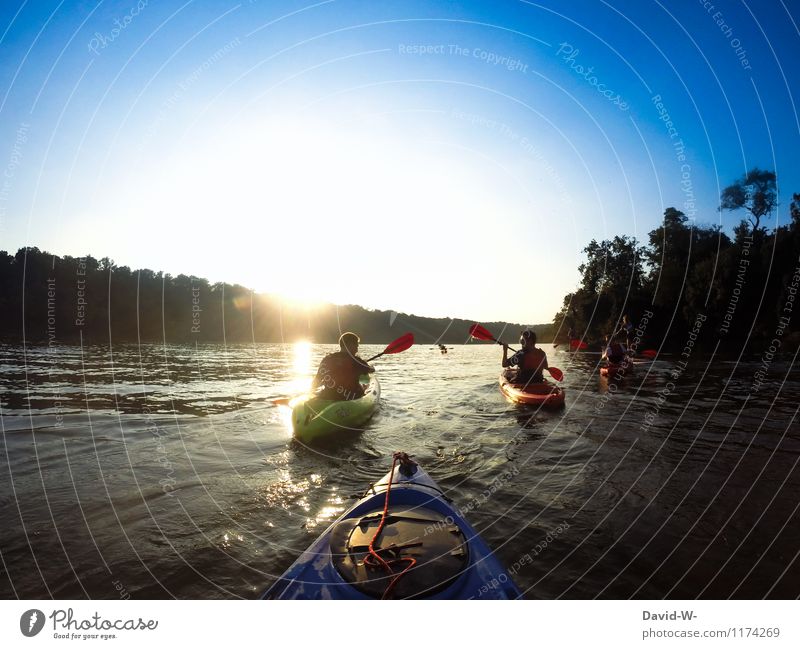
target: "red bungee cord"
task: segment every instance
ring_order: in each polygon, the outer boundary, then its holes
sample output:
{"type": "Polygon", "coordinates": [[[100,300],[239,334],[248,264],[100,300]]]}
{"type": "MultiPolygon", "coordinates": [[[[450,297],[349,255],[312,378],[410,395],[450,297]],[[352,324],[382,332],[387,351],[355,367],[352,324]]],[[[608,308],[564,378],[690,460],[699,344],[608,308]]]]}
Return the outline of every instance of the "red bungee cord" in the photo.
{"type": "Polygon", "coordinates": [[[417,561],[412,557],[399,557],[386,560],[378,553],[391,550],[391,547],[375,550],[374,545],[381,533],[387,520],[391,489],[394,479],[395,468],[398,458],[402,462],[404,457],[408,458],[404,453],[394,452],[389,482],[387,486],[385,501],[380,523],[369,545],[369,553],[364,560],[365,566],[374,568],[378,565],[390,574],[395,575],[392,564],[403,563],[408,564],[400,573],[396,574],[383,593],[381,599],[387,599],[398,581],[411,569],[416,565],[417,561]]]}

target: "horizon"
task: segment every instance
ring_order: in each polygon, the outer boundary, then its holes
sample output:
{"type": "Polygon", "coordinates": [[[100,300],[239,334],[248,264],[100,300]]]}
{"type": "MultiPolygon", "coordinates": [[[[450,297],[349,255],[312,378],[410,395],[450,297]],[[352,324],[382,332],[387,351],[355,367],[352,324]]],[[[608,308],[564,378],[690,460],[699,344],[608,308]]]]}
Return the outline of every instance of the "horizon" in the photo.
{"type": "MultiPolygon", "coordinates": [[[[342,308],[353,307],[374,311],[386,312],[418,318],[460,320],[471,322],[480,322],[474,319],[459,316],[443,315],[436,315],[408,312],[403,312],[390,308],[379,308],[358,304],[339,304],[328,302],[304,302],[276,293],[262,292],[248,286],[235,281],[223,280],[211,280],[205,277],[200,277],[181,272],[173,273],[160,269],[154,269],[121,263],[109,258],[115,268],[129,268],[131,273],[140,273],[144,271],[148,271],[166,276],[175,277],[182,275],[191,279],[206,282],[211,286],[218,284],[224,284],[230,286],[239,286],[251,292],[256,296],[279,301],[285,306],[289,306],[301,310],[313,311],[322,309],[326,307],[342,308]]],[[[40,250],[41,253],[56,258],[71,257],[77,259],[83,259],[90,257],[98,261],[104,258],[95,256],[89,253],[82,255],[60,255],[47,250],[40,250]]],[[[483,321],[497,323],[532,326],[552,326],[553,322],[526,323],[522,322],[512,322],[494,319],[483,321]]],[[[13,258],[16,253],[0,249],[0,254],[5,253],[13,258]]]]}
{"type": "Polygon", "coordinates": [[[582,0],[571,5],[466,3],[450,5],[324,2],[303,7],[290,1],[185,8],[172,4],[117,1],[91,7],[8,3],[0,9],[4,58],[0,66],[4,180],[0,189],[0,232],[8,249],[34,246],[63,255],[94,248],[121,263],[243,285],[299,303],[323,302],[408,313],[460,313],[474,306],[476,321],[551,323],[565,295],[576,288],[585,245],[625,232],[644,243],[669,206],[684,211],[693,223],[719,224],[728,234],[745,214],[718,211],[721,190],[755,166],[777,172],[779,205],[767,221],[771,229],[788,221],[789,199],[800,187],[796,153],[800,132],[794,90],[800,86],[798,66],[782,64],[797,55],[797,20],[785,5],[731,6],[709,11],[699,3],[667,8],[656,2],[618,8],[582,0]]]}

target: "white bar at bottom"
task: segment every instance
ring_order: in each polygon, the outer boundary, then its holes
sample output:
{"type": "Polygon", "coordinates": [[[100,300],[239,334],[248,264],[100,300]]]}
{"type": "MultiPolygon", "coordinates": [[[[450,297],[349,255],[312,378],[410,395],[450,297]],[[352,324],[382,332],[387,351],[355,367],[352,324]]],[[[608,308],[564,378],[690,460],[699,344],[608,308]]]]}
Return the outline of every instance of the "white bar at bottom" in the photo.
{"type": "Polygon", "coordinates": [[[182,601],[46,601],[0,601],[0,634],[4,646],[84,646],[97,642],[116,647],[246,647],[330,647],[427,646],[442,641],[446,646],[535,648],[576,646],[617,649],[642,646],[800,647],[800,604],[795,601],[664,601],[370,602],[182,601]],[[23,634],[23,626],[30,632],[42,628],[31,638],[23,634]]]}

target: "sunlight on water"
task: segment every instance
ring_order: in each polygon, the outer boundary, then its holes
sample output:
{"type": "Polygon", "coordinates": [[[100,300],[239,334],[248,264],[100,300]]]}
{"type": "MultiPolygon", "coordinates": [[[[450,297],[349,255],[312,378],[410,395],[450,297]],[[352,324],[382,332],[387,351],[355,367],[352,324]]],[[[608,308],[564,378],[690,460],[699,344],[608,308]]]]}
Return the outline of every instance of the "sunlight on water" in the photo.
{"type": "Polygon", "coordinates": [[[308,490],[315,484],[313,480],[294,476],[289,468],[278,471],[275,481],[265,485],[260,491],[259,496],[265,504],[271,507],[279,507],[283,509],[298,507],[306,514],[310,509],[310,505],[307,499],[308,490]]]}
{"type": "MultiPolygon", "coordinates": [[[[307,341],[298,341],[291,346],[291,377],[287,387],[288,391],[293,397],[309,391],[313,369],[312,364],[312,344],[307,341]]],[[[283,405],[279,407],[280,411],[280,418],[285,428],[291,435],[292,431],[292,409],[287,406],[283,405]]]]}
{"type": "Polygon", "coordinates": [[[298,341],[292,345],[292,378],[290,383],[290,387],[295,395],[309,390],[312,372],[312,346],[310,342],[306,341],[298,341]]]}
{"type": "Polygon", "coordinates": [[[322,524],[328,525],[331,522],[344,511],[344,507],[340,498],[336,500],[341,504],[335,505],[331,505],[323,507],[314,518],[307,519],[306,525],[306,529],[313,529],[322,524]]]}
{"type": "Polygon", "coordinates": [[[237,543],[244,543],[244,537],[240,534],[232,532],[226,532],[222,538],[221,547],[225,549],[231,549],[237,543]]]}
{"type": "Polygon", "coordinates": [[[280,422],[281,420],[284,429],[288,431],[290,437],[293,433],[292,414],[292,408],[287,405],[278,405],[279,412],[280,422]]]}

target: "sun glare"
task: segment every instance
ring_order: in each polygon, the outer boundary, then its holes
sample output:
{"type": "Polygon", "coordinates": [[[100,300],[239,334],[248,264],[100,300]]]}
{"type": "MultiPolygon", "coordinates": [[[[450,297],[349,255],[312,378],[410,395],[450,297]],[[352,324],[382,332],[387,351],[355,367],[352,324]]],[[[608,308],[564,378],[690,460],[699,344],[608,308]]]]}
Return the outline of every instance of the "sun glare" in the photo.
{"type": "Polygon", "coordinates": [[[216,280],[234,281],[285,299],[290,306],[312,309],[322,304],[360,304],[376,308],[395,308],[434,312],[441,308],[441,292],[429,286],[429,271],[411,259],[441,259],[441,281],[456,285],[448,299],[457,303],[466,255],[481,254],[484,264],[494,263],[493,253],[482,253],[483,238],[465,224],[480,222],[489,213],[511,215],[519,206],[495,182],[483,159],[477,161],[436,141],[413,141],[370,124],[337,128],[328,121],[313,118],[266,121],[259,118],[188,141],[158,164],[142,170],[148,190],[115,200],[136,226],[130,240],[133,246],[142,232],[159,231],[159,237],[147,243],[169,254],[176,267],[216,280]],[[190,230],[192,244],[176,251],[172,241],[185,239],[190,230]],[[227,152],[221,164],[218,151],[227,152]]]}
{"type": "Polygon", "coordinates": [[[319,309],[325,303],[321,291],[299,284],[287,288],[286,290],[273,293],[279,298],[283,305],[288,307],[305,310],[310,312],[319,309]]]}
{"type": "Polygon", "coordinates": [[[293,344],[293,357],[292,372],[295,378],[299,379],[306,380],[310,374],[312,369],[311,364],[311,343],[308,341],[298,341],[293,344]]]}

